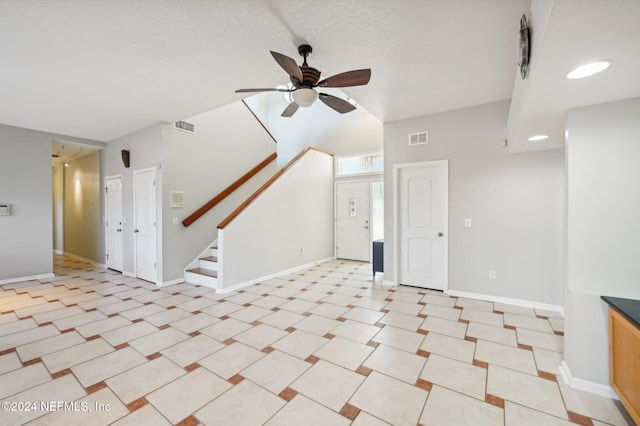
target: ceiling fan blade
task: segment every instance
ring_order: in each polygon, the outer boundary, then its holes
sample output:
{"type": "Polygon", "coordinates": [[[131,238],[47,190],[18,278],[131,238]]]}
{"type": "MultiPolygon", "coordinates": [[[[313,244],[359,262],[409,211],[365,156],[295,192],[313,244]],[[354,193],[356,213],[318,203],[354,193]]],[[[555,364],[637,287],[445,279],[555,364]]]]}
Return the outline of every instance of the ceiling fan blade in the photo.
{"type": "Polygon", "coordinates": [[[329,77],[319,82],[316,86],[323,87],[345,87],[365,85],[369,82],[371,75],[371,69],[362,69],[360,70],[355,70],[342,73],[329,77]]]}
{"type": "Polygon", "coordinates": [[[319,93],[319,99],[328,106],[341,114],[346,113],[352,111],[356,109],[356,107],[350,103],[340,98],[330,95],[323,93],[319,93]]]}
{"type": "Polygon", "coordinates": [[[276,61],[287,73],[287,74],[301,82],[303,81],[303,76],[299,66],[296,64],[295,60],[285,55],[272,51],[270,51],[273,57],[276,61]]]}
{"type": "Polygon", "coordinates": [[[294,115],[297,110],[298,110],[299,106],[296,102],[291,102],[285,109],[280,116],[285,117],[290,117],[294,115]]]}
{"type": "Polygon", "coordinates": [[[252,88],[248,89],[239,89],[235,91],[235,93],[239,93],[258,92],[276,91],[281,92],[289,92],[292,90],[288,89],[270,88],[252,88]]]}

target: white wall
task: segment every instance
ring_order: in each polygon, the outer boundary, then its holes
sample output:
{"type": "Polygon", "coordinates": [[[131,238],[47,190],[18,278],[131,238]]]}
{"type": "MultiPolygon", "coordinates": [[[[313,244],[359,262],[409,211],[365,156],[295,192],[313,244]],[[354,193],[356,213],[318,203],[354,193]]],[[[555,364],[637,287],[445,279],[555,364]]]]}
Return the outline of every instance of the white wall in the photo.
{"type": "Polygon", "coordinates": [[[279,272],[331,257],[334,253],[333,230],[333,157],[321,152],[310,150],[278,179],[223,230],[219,230],[222,242],[221,246],[223,271],[222,275],[223,287],[227,288],[279,272]]]}
{"type": "MultiPolygon", "coordinates": [[[[278,142],[278,168],[283,167],[300,152],[307,147],[313,147],[327,151],[337,156],[345,154],[382,150],[383,132],[382,122],[361,107],[349,113],[339,114],[320,101],[307,108],[299,108],[293,117],[285,118],[280,116],[282,112],[288,105],[282,93],[267,92],[247,98],[246,101],[261,119],[278,142]]],[[[322,89],[322,92],[330,93],[343,98],[346,96],[336,89],[322,89]]]]}
{"type": "MultiPolygon", "coordinates": [[[[393,168],[394,164],[445,159],[449,159],[449,289],[466,292],[557,305],[563,304],[562,277],[562,222],[564,150],[517,154],[509,154],[500,144],[506,137],[506,125],[509,101],[494,103],[384,124],[385,188],[393,188],[393,168]],[[408,133],[429,131],[429,144],[410,147],[408,143],[408,133]],[[491,281],[488,276],[489,270],[497,271],[497,279],[491,281]],[[465,218],[472,219],[472,228],[464,228],[465,218]]],[[[393,222],[393,191],[385,190],[385,280],[393,276],[394,229],[393,222]]]]}
{"type": "Polygon", "coordinates": [[[608,386],[608,354],[607,307],[600,299],[601,295],[635,299],[640,299],[640,263],[637,258],[640,251],[640,199],[638,195],[640,147],[640,98],[570,110],[567,115],[567,250],[566,279],[565,360],[572,374],[576,378],[608,386]]]}
{"type": "Polygon", "coordinates": [[[195,135],[176,130],[170,124],[164,125],[163,192],[163,269],[165,282],[183,277],[185,267],[217,237],[217,224],[277,171],[275,161],[188,228],[182,226],[183,220],[243,175],[276,151],[276,144],[244,105],[240,101],[184,120],[196,125],[195,135]],[[184,208],[170,208],[170,191],[184,191],[186,204],[184,208]],[[178,218],[179,225],[173,225],[173,218],[178,218]]]}
{"type": "Polygon", "coordinates": [[[103,185],[100,172],[101,151],[97,150],[90,154],[76,159],[69,163],[69,167],[61,167],[64,172],[64,247],[66,252],[94,261],[101,264],[105,263],[105,253],[103,225],[102,219],[103,211],[102,207],[103,185]]]}

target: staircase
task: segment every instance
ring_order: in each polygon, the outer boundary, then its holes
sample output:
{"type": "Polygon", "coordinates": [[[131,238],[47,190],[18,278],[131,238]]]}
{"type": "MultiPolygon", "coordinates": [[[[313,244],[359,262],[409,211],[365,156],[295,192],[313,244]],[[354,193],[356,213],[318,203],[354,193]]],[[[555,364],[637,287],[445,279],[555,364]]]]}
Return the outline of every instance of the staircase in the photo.
{"type": "Polygon", "coordinates": [[[218,251],[217,240],[209,249],[202,253],[200,257],[197,260],[197,267],[185,270],[185,281],[192,284],[200,285],[211,288],[217,288],[218,280],[218,251]]]}

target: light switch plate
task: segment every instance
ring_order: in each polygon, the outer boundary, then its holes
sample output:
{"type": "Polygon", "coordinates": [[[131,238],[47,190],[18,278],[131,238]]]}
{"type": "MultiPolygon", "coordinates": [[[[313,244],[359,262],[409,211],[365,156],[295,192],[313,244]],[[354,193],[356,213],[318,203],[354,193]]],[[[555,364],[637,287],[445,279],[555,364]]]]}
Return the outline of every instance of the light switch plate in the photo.
{"type": "Polygon", "coordinates": [[[0,203],[0,216],[10,216],[11,214],[11,205],[6,203],[0,203]]]}

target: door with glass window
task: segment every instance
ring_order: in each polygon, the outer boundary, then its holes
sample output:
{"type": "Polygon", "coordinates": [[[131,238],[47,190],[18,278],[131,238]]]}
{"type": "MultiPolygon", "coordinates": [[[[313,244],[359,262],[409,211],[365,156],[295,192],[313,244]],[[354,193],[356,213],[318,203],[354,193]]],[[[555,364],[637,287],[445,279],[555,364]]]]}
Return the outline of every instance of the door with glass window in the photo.
{"type": "Polygon", "coordinates": [[[357,260],[370,262],[371,258],[370,189],[370,182],[365,181],[361,182],[336,183],[336,257],[343,259],[357,260]]]}

